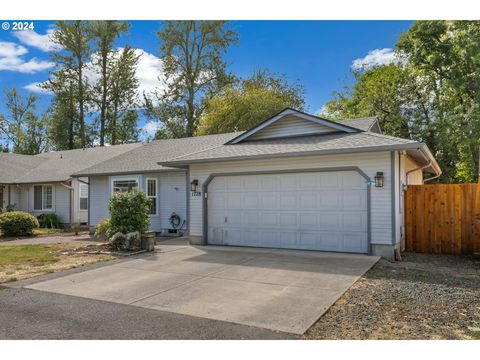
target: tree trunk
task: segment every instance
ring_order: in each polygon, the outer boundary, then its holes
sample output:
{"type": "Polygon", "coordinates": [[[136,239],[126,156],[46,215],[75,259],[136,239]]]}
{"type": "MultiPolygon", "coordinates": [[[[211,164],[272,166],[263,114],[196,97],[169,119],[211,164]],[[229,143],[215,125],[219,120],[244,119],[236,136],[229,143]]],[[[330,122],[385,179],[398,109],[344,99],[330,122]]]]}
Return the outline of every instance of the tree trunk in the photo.
{"type": "Polygon", "coordinates": [[[102,99],[101,103],[100,126],[100,146],[104,146],[105,142],[105,126],[106,120],[107,86],[107,56],[108,52],[104,51],[102,53],[102,99]]]}
{"type": "Polygon", "coordinates": [[[119,102],[115,101],[114,106],[112,117],[111,130],[111,145],[116,145],[117,140],[116,135],[117,126],[118,108],[118,103],[119,102]]]}
{"type": "Polygon", "coordinates": [[[80,136],[81,144],[82,148],[85,148],[86,142],[85,135],[85,131],[84,108],[84,100],[83,77],[83,63],[81,57],[77,57],[79,66],[78,72],[79,92],[79,112],[80,132],[80,136]]]}
{"type": "Polygon", "coordinates": [[[68,143],[69,150],[74,149],[74,128],[75,114],[75,110],[73,100],[74,94],[73,90],[72,85],[70,85],[69,104],[69,110],[68,112],[70,116],[69,115],[68,143]]]}
{"type": "Polygon", "coordinates": [[[194,92],[193,88],[189,88],[191,89],[188,89],[187,110],[187,124],[186,135],[187,137],[191,137],[194,135],[195,129],[194,105],[194,92]]]}

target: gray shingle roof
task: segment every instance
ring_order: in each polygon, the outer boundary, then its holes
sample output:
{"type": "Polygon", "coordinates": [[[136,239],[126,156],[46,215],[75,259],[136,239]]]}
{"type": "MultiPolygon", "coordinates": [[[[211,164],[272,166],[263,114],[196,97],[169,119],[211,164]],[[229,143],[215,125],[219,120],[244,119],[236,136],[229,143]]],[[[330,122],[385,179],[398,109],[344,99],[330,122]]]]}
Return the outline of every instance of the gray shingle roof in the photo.
{"type": "Polygon", "coordinates": [[[12,166],[6,169],[5,183],[32,183],[55,182],[66,181],[70,179],[72,174],[80,170],[142,146],[142,142],[141,143],[127,144],[111,146],[72,150],[60,151],[45,153],[33,156],[10,154],[5,154],[10,156],[2,156],[0,159],[1,174],[0,179],[4,177],[4,172],[3,168],[6,164],[15,163],[16,169],[12,166]],[[23,164],[23,169],[18,168],[23,164]]]}
{"type": "Polygon", "coordinates": [[[272,139],[268,140],[251,141],[240,143],[233,145],[223,145],[207,150],[201,151],[187,155],[174,158],[169,161],[159,161],[164,166],[185,164],[195,162],[202,162],[252,158],[302,155],[316,153],[334,153],[360,151],[369,151],[420,147],[422,144],[415,141],[388,136],[370,132],[361,132],[357,133],[338,133],[326,135],[316,135],[301,137],[272,139]]]}
{"type": "Polygon", "coordinates": [[[369,131],[377,122],[377,118],[375,117],[368,117],[366,118],[362,118],[347,120],[342,120],[336,121],[339,123],[365,131],[369,131]]]}
{"type": "Polygon", "coordinates": [[[93,166],[74,173],[75,176],[97,175],[148,172],[169,170],[168,168],[162,167],[157,164],[160,161],[167,161],[171,159],[193,153],[204,151],[221,145],[242,133],[240,132],[184,138],[160,140],[151,141],[143,146],[93,166]]]}
{"type": "Polygon", "coordinates": [[[10,183],[38,165],[42,161],[34,156],[6,153],[0,153],[0,183],[10,183]]]}

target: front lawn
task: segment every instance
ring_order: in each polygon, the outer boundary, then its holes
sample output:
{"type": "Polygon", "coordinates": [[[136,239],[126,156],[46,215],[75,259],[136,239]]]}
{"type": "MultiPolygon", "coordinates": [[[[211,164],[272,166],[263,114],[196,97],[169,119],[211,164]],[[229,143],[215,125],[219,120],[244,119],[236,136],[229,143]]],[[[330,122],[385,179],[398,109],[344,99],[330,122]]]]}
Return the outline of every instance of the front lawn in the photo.
{"type": "Polygon", "coordinates": [[[0,283],[15,281],[47,273],[54,272],[93,263],[114,259],[115,257],[107,254],[95,253],[88,253],[84,251],[77,251],[79,244],[64,244],[32,245],[0,246],[0,283]]]}
{"type": "Polygon", "coordinates": [[[480,339],[480,257],[466,256],[420,254],[406,253],[403,262],[391,263],[382,259],[343,295],[318,322],[311,327],[303,337],[307,339],[480,339]]]}
{"type": "Polygon", "coordinates": [[[33,234],[36,235],[54,234],[59,233],[63,233],[64,231],[63,229],[55,228],[37,228],[33,230],[33,234]]]}

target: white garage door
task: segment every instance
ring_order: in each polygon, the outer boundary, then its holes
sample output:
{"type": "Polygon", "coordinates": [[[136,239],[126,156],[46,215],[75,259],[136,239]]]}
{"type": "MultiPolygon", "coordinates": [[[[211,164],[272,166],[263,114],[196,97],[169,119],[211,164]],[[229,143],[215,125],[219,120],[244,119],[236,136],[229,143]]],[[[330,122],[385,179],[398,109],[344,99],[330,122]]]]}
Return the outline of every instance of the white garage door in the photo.
{"type": "Polygon", "coordinates": [[[215,177],[208,187],[208,240],[209,244],[297,249],[363,253],[368,253],[367,226],[367,185],[364,178],[356,171],[339,171],[333,172],[298,173],[232,176],[215,177]]]}

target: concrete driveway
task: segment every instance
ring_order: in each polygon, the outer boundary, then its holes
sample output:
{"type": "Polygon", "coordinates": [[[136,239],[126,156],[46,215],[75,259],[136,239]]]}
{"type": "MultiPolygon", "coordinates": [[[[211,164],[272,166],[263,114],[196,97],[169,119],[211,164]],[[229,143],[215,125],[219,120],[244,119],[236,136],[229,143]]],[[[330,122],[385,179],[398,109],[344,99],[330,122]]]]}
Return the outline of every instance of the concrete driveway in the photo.
{"type": "Polygon", "coordinates": [[[27,285],[26,288],[124,304],[240,324],[296,334],[302,334],[361,276],[376,263],[378,257],[359,255],[286,250],[210,246],[206,247],[190,247],[184,239],[168,240],[155,248],[156,252],[139,258],[122,260],[97,268],[27,285]]]}

